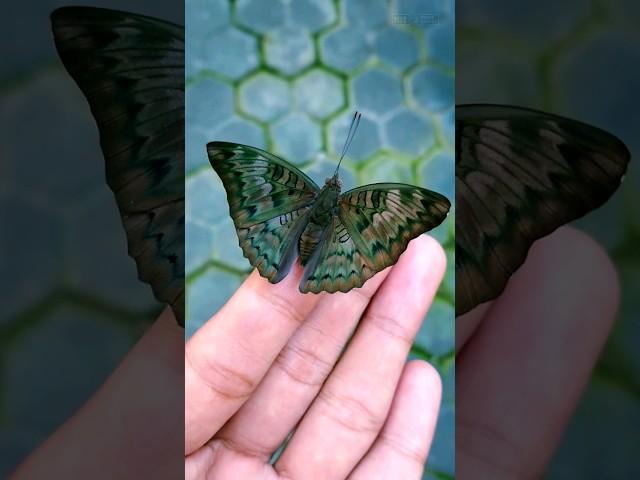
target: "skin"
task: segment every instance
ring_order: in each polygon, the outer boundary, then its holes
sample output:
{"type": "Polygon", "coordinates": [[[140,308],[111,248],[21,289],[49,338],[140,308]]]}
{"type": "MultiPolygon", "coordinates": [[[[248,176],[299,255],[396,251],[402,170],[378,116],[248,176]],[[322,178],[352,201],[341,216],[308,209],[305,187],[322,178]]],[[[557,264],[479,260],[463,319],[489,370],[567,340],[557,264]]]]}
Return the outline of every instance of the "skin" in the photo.
{"type": "Polygon", "coordinates": [[[379,273],[360,289],[344,294],[301,295],[296,288],[302,272],[299,263],[283,282],[271,286],[254,272],[228,303],[188,341],[185,352],[185,471],[187,479],[220,478],[255,479],[346,479],[421,478],[437,418],[441,392],[440,378],[434,368],[422,361],[405,362],[411,345],[445,272],[446,258],[440,244],[425,235],[413,241],[395,266],[379,273]],[[295,427],[295,431],[281,457],[273,466],[268,463],[271,455],[295,427]],[[342,357],[341,353],[353,332],[353,337],[342,357]]]}
{"type": "Polygon", "coordinates": [[[605,251],[588,236],[572,228],[561,228],[551,235],[535,243],[523,267],[514,274],[503,294],[493,302],[481,305],[456,320],[456,477],[462,479],[521,479],[542,478],[588,380],[612,326],[619,303],[619,286],[616,272],[605,251]]]}
{"type": "MultiPolygon", "coordinates": [[[[325,296],[299,295],[296,288],[299,270],[275,287],[253,274],[226,305],[186,345],[185,371],[183,333],[167,309],[88,402],[24,461],[12,478],[181,478],[304,478],[418,479],[432,438],[440,396],[440,381],[434,369],[424,362],[404,362],[406,351],[444,272],[444,255],[435,241],[423,236],[413,242],[396,266],[371,279],[359,293],[337,294],[329,303],[325,296]],[[301,418],[296,434],[275,468],[267,464],[268,454],[301,418]],[[260,316],[247,315],[259,301],[275,305],[260,316]],[[337,358],[360,317],[358,329],[343,357],[337,358]],[[210,367],[209,377],[192,372],[194,362],[210,367]],[[412,290],[419,280],[426,289],[411,302],[412,290]],[[180,414],[186,402],[184,425],[180,414]]],[[[590,237],[567,227],[534,244],[526,263],[512,279],[502,297],[457,319],[456,446],[456,477],[462,479],[525,479],[542,477],[591,372],[614,320],[620,292],[615,271],[604,251],[590,237]]]]}

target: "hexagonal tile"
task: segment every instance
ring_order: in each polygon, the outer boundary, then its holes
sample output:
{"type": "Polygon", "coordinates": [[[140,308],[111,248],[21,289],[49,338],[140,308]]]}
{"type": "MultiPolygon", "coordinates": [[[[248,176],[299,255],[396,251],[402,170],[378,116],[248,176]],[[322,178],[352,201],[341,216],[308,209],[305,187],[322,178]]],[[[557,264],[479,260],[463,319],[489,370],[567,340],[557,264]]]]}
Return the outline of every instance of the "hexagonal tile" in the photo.
{"type": "Polygon", "coordinates": [[[234,115],[234,111],[232,87],[218,80],[209,78],[205,78],[200,80],[186,88],[185,98],[186,106],[186,116],[185,120],[189,129],[196,128],[214,129],[234,115]]]}
{"type": "Polygon", "coordinates": [[[448,475],[453,476],[455,471],[455,458],[453,451],[455,444],[455,407],[450,404],[443,404],[440,411],[433,442],[428,456],[427,467],[448,475]]]}
{"type": "MultiPolygon", "coordinates": [[[[575,29],[577,23],[584,20],[593,6],[591,0],[573,0],[562,2],[541,1],[538,8],[533,9],[526,15],[522,15],[522,3],[505,0],[489,0],[480,4],[476,2],[465,2],[465,7],[457,6],[460,13],[460,24],[473,25],[476,30],[493,30],[517,37],[523,41],[541,49],[550,46],[571,34],[575,29]]],[[[612,7],[619,2],[609,2],[612,7]]]]}
{"type": "Polygon", "coordinates": [[[455,52],[458,71],[465,70],[466,74],[457,76],[455,98],[457,103],[499,103],[535,106],[540,104],[542,95],[537,80],[537,68],[533,63],[516,52],[500,51],[496,49],[489,49],[481,55],[477,55],[478,42],[456,41],[455,52]]]}
{"type": "Polygon", "coordinates": [[[298,28],[290,26],[285,26],[267,33],[265,39],[265,44],[266,60],[267,64],[286,74],[291,75],[310,65],[315,60],[315,51],[312,39],[308,31],[298,28]]]}
{"type": "Polygon", "coordinates": [[[230,2],[227,0],[185,0],[185,32],[188,44],[192,44],[206,37],[210,34],[228,25],[230,20],[229,11],[230,2]]]}
{"type": "Polygon", "coordinates": [[[375,46],[376,53],[381,60],[389,65],[404,69],[409,67],[417,63],[419,59],[419,50],[416,37],[412,34],[406,31],[399,30],[396,28],[388,27],[377,34],[375,46]]]}
{"type": "Polygon", "coordinates": [[[343,0],[343,6],[348,23],[353,26],[362,27],[368,29],[372,29],[384,25],[388,20],[388,10],[385,0],[343,0]]]}
{"type": "Polygon", "coordinates": [[[453,17],[447,17],[441,22],[424,31],[424,37],[427,50],[427,54],[428,58],[449,67],[455,66],[455,23],[453,17]]]}
{"type": "Polygon", "coordinates": [[[248,145],[258,148],[265,148],[265,138],[263,128],[250,121],[237,117],[213,132],[212,139],[221,141],[232,142],[248,145]]]}
{"type": "Polygon", "coordinates": [[[403,103],[402,86],[401,81],[397,78],[383,71],[377,69],[373,69],[365,72],[354,79],[352,84],[354,99],[358,109],[368,112],[372,112],[376,114],[381,115],[395,108],[403,103]]]}
{"type": "Polygon", "coordinates": [[[185,272],[187,275],[203,265],[211,258],[214,247],[213,235],[212,228],[187,218],[185,229],[185,272]]]}
{"type": "Polygon", "coordinates": [[[425,109],[432,112],[442,111],[452,106],[454,101],[454,79],[430,67],[423,67],[414,73],[411,77],[410,81],[411,93],[413,97],[420,106],[425,109]]]}
{"type": "Polygon", "coordinates": [[[99,148],[99,141],[95,123],[79,90],[72,90],[73,82],[58,72],[47,74],[25,86],[23,90],[10,98],[7,106],[2,113],[3,126],[2,154],[13,161],[5,162],[6,173],[11,179],[11,189],[25,193],[25,199],[38,199],[52,207],[62,209],[80,204],[95,191],[104,188],[104,161],[99,148]]]}
{"type": "Polygon", "coordinates": [[[409,166],[400,162],[396,159],[387,155],[383,155],[367,164],[366,168],[361,172],[361,180],[363,184],[390,182],[398,182],[412,184],[412,174],[409,166]]]}
{"type": "Polygon", "coordinates": [[[188,338],[214,314],[223,306],[231,295],[236,291],[242,281],[235,275],[214,269],[210,269],[203,274],[191,282],[188,289],[186,298],[189,308],[187,308],[186,329],[186,337],[188,338]]]}
{"type": "Polygon", "coordinates": [[[445,366],[438,366],[438,370],[441,376],[442,382],[442,402],[450,404],[454,404],[455,400],[455,379],[456,375],[454,362],[446,362],[445,366]]]}
{"type": "Polygon", "coordinates": [[[295,113],[285,117],[275,124],[271,129],[276,153],[281,155],[289,161],[295,164],[303,163],[311,159],[315,156],[322,146],[321,137],[321,129],[315,122],[309,119],[305,114],[295,113]]]}
{"type": "Polygon", "coordinates": [[[223,264],[241,271],[247,271],[252,269],[251,265],[243,255],[233,222],[230,216],[228,216],[212,226],[213,237],[214,245],[212,258],[223,264]]]}
{"type": "MultiPolygon", "coordinates": [[[[455,295],[455,248],[452,246],[445,249],[447,261],[447,265],[444,279],[440,289],[448,293],[453,298],[455,295]]],[[[449,223],[449,238],[453,238],[455,234],[455,208],[453,212],[450,211],[447,219],[445,222],[449,223]]]]}
{"type": "Polygon", "coordinates": [[[204,63],[203,67],[213,70],[234,79],[237,79],[255,68],[259,62],[257,51],[257,43],[256,38],[242,31],[230,27],[215,34],[209,37],[202,43],[201,47],[204,51],[202,59],[204,63]]]}
{"type": "Polygon", "coordinates": [[[396,13],[403,16],[407,19],[409,24],[424,28],[430,28],[444,16],[449,13],[452,8],[448,4],[454,3],[447,0],[396,0],[396,13]]]}
{"type": "Polygon", "coordinates": [[[13,345],[5,352],[7,364],[3,372],[3,399],[4,415],[23,428],[49,434],[79,408],[95,391],[121,360],[134,341],[119,322],[111,322],[101,314],[69,305],[62,305],[44,313],[37,323],[14,341],[13,345]],[[32,395],[35,384],[40,394],[32,395]]]}
{"type": "MultiPolygon", "coordinates": [[[[628,380],[631,385],[622,380],[628,374],[620,375],[620,370],[616,370],[613,378],[606,378],[606,374],[600,375],[586,387],[566,429],[563,433],[563,438],[545,475],[548,479],[564,479],[597,480],[603,477],[602,472],[614,472],[611,477],[625,479],[636,478],[640,472],[637,460],[636,449],[628,447],[637,443],[637,427],[640,423],[640,410],[637,397],[633,391],[634,380],[628,380]],[[597,452],[597,454],[584,455],[585,452],[597,452]]],[[[637,349],[634,349],[632,358],[637,357],[637,349]]],[[[632,320],[637,319],[637,311],[632,320]]],[[[621,365],[621,369],[627,368],[621,365]]]]}
{"type": "Polygon", "coordinates": [[[84,246],[89,244],[92,248],[76,248],[67,261],[68,283],[76,289],[108,303],[118,305],[132,311],[143,313],[156,306],[158,302],[154,299],[150,286],[139,280],[134,259],[129,256],[127,250],[127,237],[112,193],[105,188],[99,195],[83,203],[82,209],[73,216],[73,221],[69,222],[67,237],[70,245],[84,246]]]}
{"type": "Polygon", "coordinates": [[[390,147],[404,153],[418,155],[425,151],[434,144],[435,140],[434,130],[431,122],[416,113],[406,109],[402,109],[385,121],[385,137],[390,147]]]}
{"type": "Polygon", "coordinates": [[[290,12],[292,24],[308,29],[314,33],[336,21],[337,16],[334,3],[330,1],[322,0],[297,0],[290,3],[290,12]]]}
{"type": "Polygon", "coordinates": [[[454,350],[455,320],[454,307],[441,299],[436,298],[432,303],[426,318],[419,331],[416,337],[415,342],[430,353],[440,356],[447,354],[454,350]]]}
{"type": "MultiPolygon", "coordinates": [[[[353,161],[360,163],[371,157],[381,146],[381,135],[378,123],[363,115],[357,132],[346,155],[345,162],[353,161]]],[[[330,123],[329,130],[329,145],[332,152],[337,155],[340,155],[353,117],[353,113],[345,113],[330,123]]]]}
{"type": "Polygon", "coordinates": [[[344,92],[342,80],[340,78],[321,69],[314,69],[304,75],[296,80],[294,86],[294,92],[297,104],[300,109],[318,118],[325,118],[335,112],[344,105],[344,92]]]}
{"type": "Polygon", "coordinates": [[[455,140],[455,105],[447,111],[443,112],[440,116],[440,121],[442,132],[449,145],[453,145],[455,140]]]}
{"type": "Polygon", "coordinates": [[[361,65],[368,59],[372,52],[371,42],[366,31],[351,27],[343,26],[326,34],[321,38],[320,45],[320,53],[323,60],[326,64],[339,70],[346,71],[350,71],[361,65]]]}
{"type": "Polygon", "coordinates": [[[290,89],[287,83],[280,78],[268,73],[259,73],[243,83],[240,88],[240,98],[241,108],[247,113],[264,121],[270,121],[286,113],[291,107],[292,102],[290,89]]]}
{"type": "Polygon", "coordinates": [[[33,451],[34,447],[41,443],[46,436],[46,432],[38,432],[34,430],[27,429],[18,425],[5,425],[0,432],[0,450],[3,454],[0,458],[0,478],[9,478],[19,464],[33,451]]]}
{"type": "Polygon", "coordinates": [[[452,202],[455,198],[454,182],[452,180],[455,174],[455,162],[453,152],[447,151],[442,151],[424,162],[419,169],[419,173],[421,180],[421,185],[429,189],[434,190],[444,195],[452,202]]]}
{"type": "Polygon", "coordinates": [[[236,19],[245,26],[260,33],[265,33],[284,24],[286,17],[286,10],[285,1],[281,0],[238,0],[236,4],[236,19]]]}
{"type": "Polygon", "coordinates": [[[0,198],[0,218],[6,226],[6,219],[11,219],[9,224],[11,228],[4,228],[0,237],[0,251],[5,252],[0,267],[2,278],[11,279],[11,295],[5,296],[0,313],[0,324],[7,322],[14,315],[36,304],[59,283],[64,274],[64,259],[50,253],[63,251],[64,233],[62,219],[57,217],[54,213],[35,206],[14,196],[3,194],[0,198]]]}
{"type": "MultiPolygon", "coordinates": [[[[554,82],[558,87],[558,96],[562,99],[563,109],[567,114],[607,129],[619,136],[625,141],[632,152],[640,151],[640,139],[636,130],[640,116],[636,108],[629,108],[630,105],[638,105],[637,87],[640,81],[640,50],[637,33],[631,34],[616,31],[599,33],[594,35],[565,57],[562,63],[555,71],[554,82]],[[611,72],[625,72],[616,79],[614,89],[611,72]]],[[[640,191],[640,172],[638,168],[630,168],[627,181],[632,181],[636,189],[640,191]]]]}
{"type": "Polygon", "coordinates": [[[206,151],[206,144],[213,139],[211,132],[211,130],[194,127],[192,128],[187,127],[185,130],[185,171],[187,174],[196,169],[209,164],[208,157],[206,151]]]}
{"type": "Polygon", "coordinates": [[[185,207],[187,220],[206,225],[212,225],[226,217],[229,211],[223,186],[221,181],[212,168],[206,169],[187,179],[185,186],[186,196],[186,205],[185,207]]]}

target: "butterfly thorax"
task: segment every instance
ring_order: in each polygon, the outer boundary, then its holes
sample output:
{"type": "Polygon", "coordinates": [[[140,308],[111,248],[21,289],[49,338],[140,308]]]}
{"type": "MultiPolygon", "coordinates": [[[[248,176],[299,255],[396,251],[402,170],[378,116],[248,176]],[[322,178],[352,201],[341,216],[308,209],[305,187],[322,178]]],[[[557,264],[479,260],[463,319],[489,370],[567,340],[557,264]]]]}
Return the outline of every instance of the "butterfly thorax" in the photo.
{"type": "Polygon", "coordinates": [[[300,238],[299,247],[299,252],[303,265],[322,239],[322,235],[327,229],[334,215],[336,215],[341,188],[341,181],[335,176],[328,179],[323,187],[318,193],[314,204],[309,214],[309,220],[307,225],[300,238]]]}

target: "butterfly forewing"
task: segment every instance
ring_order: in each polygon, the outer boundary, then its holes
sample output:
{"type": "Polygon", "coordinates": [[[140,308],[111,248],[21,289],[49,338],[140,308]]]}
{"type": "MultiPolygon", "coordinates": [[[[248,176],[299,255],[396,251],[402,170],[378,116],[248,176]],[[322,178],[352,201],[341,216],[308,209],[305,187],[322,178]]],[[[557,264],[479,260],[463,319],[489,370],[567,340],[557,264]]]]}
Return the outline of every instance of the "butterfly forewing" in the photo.
{"type": "Polygon", "coordinates": [[[346,192],[339,198],[337,215],[325,233],[320,251],[313,253],[301,285],[301,291],[346,291],[351,288],[362,286],[367,279],[385,268],[394,264],[405,250],[410,240],[440,224],[446,218],[451,203],[442,195],[425,189],[402,184],[384,183],[364,186],[346,192]]]}
{"type": "Polygon", "coordinates": [[[130,254],[135,258],[140,278],[151,285],[156,298],[170,304],[179,323],[184,324],[184,28],[168,22],[135,14],[96,8],[66,7],[55,11],[51,17],[57,51],[65,66],[87,98],[100,132],[100,142],[105,158],[107,183],[114,193],[127,235],[130,254]]]}
{"type": "Polygon", "coordinates": [[[522,108],[494,105],[467,105],[456,107],[456,201],[458,206],[456,236],[456,312],[459,316],[479,304],[497,297],[503,290],[510,276],[522,264],[533,241],[550,233],[560,226],[583,215],[604,203],[618,187],[629,160],[629,152],[622,142],[607,132],[580,122],[542,112],[522,108]]]}
{"type": "Polygon", "coordinates": [[[298,254],[298,241],[308,221],[308,214],[319,190],[315,183],[304,173],[276,156],[262,150],[249,146],[224,142],[211,142],[206,146],[211,165],[222,180],[226,191],[230,211],[244,255],[262,276],[275,283],[285,277],[298,254]]]}

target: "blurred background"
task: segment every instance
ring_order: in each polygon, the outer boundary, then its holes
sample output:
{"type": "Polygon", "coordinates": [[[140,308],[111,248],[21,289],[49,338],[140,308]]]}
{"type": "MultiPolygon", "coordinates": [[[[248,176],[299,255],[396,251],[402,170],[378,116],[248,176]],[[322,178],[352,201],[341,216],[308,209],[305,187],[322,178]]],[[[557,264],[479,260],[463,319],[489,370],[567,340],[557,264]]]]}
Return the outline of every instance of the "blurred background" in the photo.
{"type": "MultiPolygon", "coordinates": [[[[187,189],[186,263],[187,283],[187,336],[191,335],[221,307],[251,269],[239,248],[222,184],[209,165],[204,145],[213,139],[247,144],[274,152],[305,171],[320,185],[333,173],[354,109],[363,112],[361,125],[341,170],[344,189],[384,180],[409,183],[433,189],[454,200],[454,5],[452,1],[372,0],[236,0],[186,0],[187,77],[186,148],[187,189]]],[[[454,232],[455,216],[453,211],[445,223],[431,233],[445,246],[449,260],[448,272],[411,353],[430,361],[439,369],[445,386],[441,414],[425,477],[445,479],[454,476],[454,232]]]]}
{"type": "MultiPolygon", "coordinates": [[[[138,280],[135,263],[128,255],[126,238],[112,193],[105,183],[103,158],[99,147],[97,130],[85,99],[60,62],[55,51],[49,16],[53,9],[70,4],[63,0],[34,0],[29,2],[12,2],[8,14],[0,17],[0,27],[8,40],[2,43],[0,70],[0,278],[3,283],[0,292],[0,478],[5,478],[24,457],[47,437],[89,398],[157,316],[161,309],[148,286],[138,280]]],[[[183,24],[183,1],[159,2],[148,0],[83,0],[81,4],[125,10],[159,17],[183,24]]]]}
{"type": "Polygon", "coordinates": [[[622,286],[621,308],[611,336],[545,479],[566,479],[639,478],[637,444],[640,433],[640,326],[638,321],[640,309],[640,217],[637,212],[640,201],[640,90],[640,3],[633,1],[572,0],[561,2],[546,0],[516,2],[505,0],[458,0],[456,34],[456,103],[501,103],[521,105],[561,114],[604,128],[622,139],[631,150],[632,158],[626,178],[621,187],[605,206],[574,223],[605,246],[617,266],[622,286]]]}

